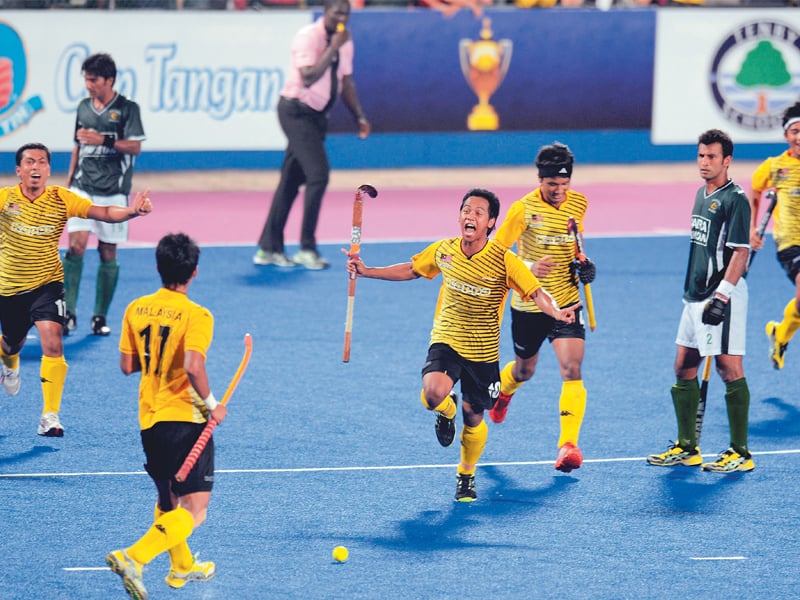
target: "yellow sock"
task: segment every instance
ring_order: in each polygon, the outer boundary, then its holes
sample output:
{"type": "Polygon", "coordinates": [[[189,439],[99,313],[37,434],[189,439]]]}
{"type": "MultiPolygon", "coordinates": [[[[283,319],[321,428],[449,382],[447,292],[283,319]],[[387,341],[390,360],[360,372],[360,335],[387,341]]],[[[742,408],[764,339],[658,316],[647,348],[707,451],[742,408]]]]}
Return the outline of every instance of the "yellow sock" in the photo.
{"type": "Polygon", "coordinates": [[[12,369],[19,369],[19,353],[12,355],[7,355],[3,349],[1,344],[0,347],[0,362],[6,367],[12,369]]]}
{"type": "Polygon", "coordinates": [[[59,413],[68,366],[63,356],[57,357],[52,357],[42,356],[41,360],[40,373],[41,382],[43,397],[43,414],[50,412],[59,413]]]}
{"type": "Polygon", "coordinates": [[[194,520],[190,512],[181,507],[162,514],[141,538],[126,550],[129,556],[134,560],[142,564],[148,564],[153,558],[185,541],[192,533],[194,526],[194,520]]]}
{"type": "Polygon", "coordinates": [[[586,391],[581,380],[563,381],[561,395],[559,400],[560,420],[561,432],[558,444],[559,449],[565,442],[571,442],[577,446],[580,429],[585,412],[586,402],[586,391]]]}
{"type": "Polygon", "coordinates": [[[474,427],[464,425],[461,435],[461,461],[458,467],[457,471],[459,475],[468,474],[474,474],[477,463],[484,449],[488,435],[488,427],[485,421],[481,421],[480,424],[474,427]]]}
{"type": "Polygon", "coordinates": [[[504,394],[510,396],[512,395],[521,387],[522,383],[517,381],[513,378],[512,372],[515,362],[512,361],[506,364],[502,370],[500,376],[501,386],[500,391],[504,394]]]}
{"type": "MultiPolygon", "coordinates": [[[[194,557],[185,539],[176,545],[168,549],[169,556],[172,569],[181,572],[188,572],[191,568],[194,562],[194,557]]],[[[157,521],[159,518],[167,513],[161,510],[156,503],[154,511],[154,521],[157,521]]]]}
{"type": "Polygon", "coordinates": [[[777,326],[775,330],[775,336],[777,341],[782,344],[786,344],[790,341],[797,330],[800,326],[800,314],[797,310],[796,300],[794,298],[784,307],[783,320],[777,326]]]}
{"type": "Polygon", "coordinates": [[[457,409],[455,403],[449,395],[438,405],[434,408],[430,408],[423,389],[420,393],[420,398],[423,405],[427,410],[431,410],[434,412],[442,413],[446,418],[451,419],[455,417],[457,409]]]}

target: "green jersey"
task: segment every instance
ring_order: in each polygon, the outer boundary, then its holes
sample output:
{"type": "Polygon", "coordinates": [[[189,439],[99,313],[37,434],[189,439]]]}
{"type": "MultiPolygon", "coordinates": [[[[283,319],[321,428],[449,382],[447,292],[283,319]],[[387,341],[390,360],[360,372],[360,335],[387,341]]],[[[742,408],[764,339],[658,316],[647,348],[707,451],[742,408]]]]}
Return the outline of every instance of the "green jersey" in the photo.
{"type": "Polygon", "coordinates": [[[751,213],[748,199],[742,188],[730,179],[727,183],[710,194],[706,194],[705,186],[701,187],[696,195],[692,216],[691,243],[683,297],[686,301],[699,302],[709,298],[722,280],[735,248],[740,247],[749,248],[749,232],[751,213]]]}
{"type": "MultiPolygon", "coordinates": [[[[89,194],[107,196],[118,194],[128,195],[131,191],[134,160],[134,155],[121,153],[103,145],[96,145],[81,144],[79,148],[79,158],[72,185],[89,194]]],[[[104,135],[112,135],[115,139],[144,140],[145,136],[141,120],[139,106],[134,102],[116,93],[115,98],[100,111],[95,110],[91,98],[86,98],[80,102],[77,111],[75,131],[81,128],[94,130],[104,135]]]]}

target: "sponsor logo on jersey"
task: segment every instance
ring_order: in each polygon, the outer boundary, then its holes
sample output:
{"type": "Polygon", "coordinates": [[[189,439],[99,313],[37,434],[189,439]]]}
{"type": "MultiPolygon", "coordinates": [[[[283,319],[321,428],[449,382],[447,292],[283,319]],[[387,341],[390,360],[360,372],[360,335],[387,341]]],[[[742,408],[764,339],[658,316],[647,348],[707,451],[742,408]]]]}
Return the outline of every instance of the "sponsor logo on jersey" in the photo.
{"type": "Polygon", "coordinates": [[[35,95],[26,99],[23,97],[28,76],[27,58],[22,40],[16,30],[7,23],[0,22],[0,137],[8,136],[16,130],[26,124],[40,111],[44,108],[43,101],[39,95],[35,95]]]}
{"type": "Polygon", "coordinates": [[[706,246],[708,241],[710,229],[710,220],[701,216],[693,215],[692,222],[691,239],[693,243],[703,246],[706,246]]]}
{"type": "Polygon", "coordinates": [[[473,296],[487,296],[491,294],[491,290],[488,288],[477,286],[459,281],[454,279],[446,279],[445,281],[448,288],[473,296]]]}
{"type": "Polygon", "coordinates": [[[727,35],[718,46],[710,69],[709,80],[714,99],[725,119],[743,128],[761,132],[773,130],[782,131],[782,114],[787,107],[795,102],[800,92],[800,33],[783,23],[767,19],[761,19],[743,23],[727,35]]]}

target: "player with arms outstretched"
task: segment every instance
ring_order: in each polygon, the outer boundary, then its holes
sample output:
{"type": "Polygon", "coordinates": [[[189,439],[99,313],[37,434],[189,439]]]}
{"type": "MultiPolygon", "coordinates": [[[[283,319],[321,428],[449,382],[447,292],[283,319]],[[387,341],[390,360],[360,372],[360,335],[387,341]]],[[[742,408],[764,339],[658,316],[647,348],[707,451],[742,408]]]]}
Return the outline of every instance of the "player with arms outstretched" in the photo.
{"type": "Polygon", "coordinates": [[[461,437],[461,459],[457,469],[456,501],[469,502],[476,500],[475,477],[476,466],[485,446],[489,431],[482,414],[496,402],[499,386],[499,335],[501,314],[508,291],[514,288],[523,298],[531,299],[555,319],[573,323],[575,306],[561,310],[522,261],[504,247],[487,238],[498,217],[500,206],[497,196],[490,191],[476,188],[469,191],[463,196],[458,220],[462,236],[434,242],[407,262],[384,267],[367,267],[358,256],[350,256],[348,271],[356,276],[395,281],[403,281],[424,277],[430,279],[441,273],[442,284],[436,310],[427,359],[423,367],[421,400],[425,408],[436,413],[435,431],[440,445],[449,446],[455,438],[456,396],[451,390],[461,380],[463,426],[461,437]]]}
{"type": "MultiPolygon", "coordinates": [[[[495,237],[495,241],[510,248],[516,244],[518,253],[559,306],[572,307],[580,302],[579,283],[590,284],[595,278],[595,265],[588,258],[576,269],[577,246],[574,232],[569,232],[570,219],[574,219],[581,234],[588,202],[584,195],[570,188],[574,157],[567,145],[556,143],[540,148],[535,160],[540,186],[512,204],[495,237]]],[[[515,292],[512,297],[512,334],[516,359],[505,365],[500,374],[501,387],[498,400],[489,412],[490,418],[498,424],[504,420],[513,394],[534,375],[540,349],[545,339],[549,340],[556,354],[563,382],[559,401],[560,423],[561,428],[555,469],[568,473],[582,465],[583,455],[578,446],[578,438],[585,410],[587,394],[583,384],[581,369],[584,353],[585,328],[579,309],[574,323],[567,323],[554,319],[533,302],[527,301],[515,292]]]]}
{"type": "Polygon", "coordinates": [[[764,242],[756,233],[760,200],[763,192],[770,188],[776,189],[778,201],[773,214],[774,220],[773,235],[777,248],[777,258],[790,280],[795,286],[795,296],[786,304],[781,322],[769,321],[765,327],[770,344],[770,358],[775,369],[783,369],[787,345],[800,326],[800,101],[786,109],[783,116],[784,136],[790,147],[781,155],[768,158],[758,166],[752,177],[752,193],[750,198],[752,214],[750,243],[754,250],[760,249],[764,242]]]}
{"type": "Polygon", "coordinates": [[[138,298],[129,304],[125,312],[120,342],[120,367],[126,375],[141,371],[139,391],[139,421],[147,471],[156,486],[158,496],[152,525],[140,539],[128,548],[113,551],[105,558],[109,567],[121,577],[131,598],[148,598],[142,578],[142,567],[167,550],[171,566],[165,582],[173,588],[181,588],[189,581],[207,581],[215,575],[215,563],[196,561],[186,541],[193,531],[205,521],[214,479],[214,445],[212,436],[186,480],[179,483],[174,477],[211,415],[220,424],[228,414],[225,405],[216,401],[209,385],[205,364],[207,352],[213,337],[213,315],[206,309],[187,298],[188,287],[196,275],[200,249],[185,233],[168,234],[159,241],[156,251],[157,266],[163,285],[156,293],[138,298]]]}

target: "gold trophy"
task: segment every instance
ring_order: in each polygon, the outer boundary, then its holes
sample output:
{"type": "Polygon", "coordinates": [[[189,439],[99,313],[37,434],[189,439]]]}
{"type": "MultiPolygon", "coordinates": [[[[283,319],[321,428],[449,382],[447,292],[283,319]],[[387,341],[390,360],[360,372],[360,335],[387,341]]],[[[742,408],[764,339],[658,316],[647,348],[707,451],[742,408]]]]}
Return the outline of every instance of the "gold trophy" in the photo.
{"type": "Polygon", "coordinates": [[[478,104],[474,106],[467,120],[468,130],[497,130],[499,126],[499,118],[494,108],[489,103],[489,99],[503,81],[508,70],[513,46],[511,40],[506,39],[493,41],[489,18],[483,18],[480,40],[462,39],[459,44],[459,54],[462,73],[478,98],[478,104]]]}

